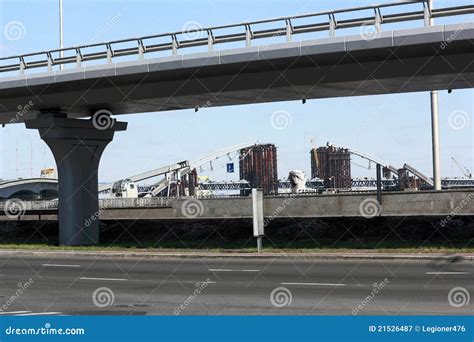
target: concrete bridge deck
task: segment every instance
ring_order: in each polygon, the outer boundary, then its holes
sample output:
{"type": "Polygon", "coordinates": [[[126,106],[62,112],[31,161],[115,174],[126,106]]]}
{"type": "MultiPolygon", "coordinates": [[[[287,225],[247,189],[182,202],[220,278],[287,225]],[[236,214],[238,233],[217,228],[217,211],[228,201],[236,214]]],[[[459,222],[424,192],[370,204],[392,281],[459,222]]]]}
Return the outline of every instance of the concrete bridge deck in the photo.
{"type": "MultiPolygon", "coordinates": [[[[375,193],[352,193],[332,195],[303,195],[271,196],[264,198],[264,215],[267,221],[277,218],[350,217],[365,217],[369,218],[377,216],[389,217],[414,216],[436,216],[445,217],[474,215],[474,190],[448,190],[444,191],[383,192],[382,205],[378,206],[375,193]]],[[[195,219],[212,219],[241,218],[248,219],[252,218],[252,201],[249,197],[202,198],[185,197],[181,198],[153,198],[100,200],[100,220],[195,219]]],[[[57,219],[57,201],[44,201],[42,202],[23,202],[23,215],[17,219],[23,220],[57,219]]],[[[4,211],[0,211],[0,220],[9,220],[4,211]]],[[[90,219],[96,220],[97,216],[90,219]]]]}
{"type": "Polygon", "coordinates": [[[335,37],[207,52],[186,54],[133,61],[112,63],[0,78],[0,123],[19,122],[33,118],[42,110],[54,108],[67,108],[68,117],[88,117],[97,110],[105,108],[116,114],[128,114],[213,106],[220,106],[306,99],[369,95],[463,88],[470,88],[474,82],[473,46],[474,32],[474,22],[386,31],[370,39],[357,35],[335,37]],[[30,103],[34,101],[27,112],[18,116],[18,105],[30,103]]]}

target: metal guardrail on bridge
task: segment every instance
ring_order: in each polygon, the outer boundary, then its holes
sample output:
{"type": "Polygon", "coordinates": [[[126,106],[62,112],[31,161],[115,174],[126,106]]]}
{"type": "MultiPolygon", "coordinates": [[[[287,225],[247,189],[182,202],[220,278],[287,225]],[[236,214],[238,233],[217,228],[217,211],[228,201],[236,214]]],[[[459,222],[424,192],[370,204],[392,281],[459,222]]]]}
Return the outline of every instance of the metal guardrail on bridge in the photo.
{"type": "Polygon", "coordinates": [[[418,0],[359,7],[284,17],[227,25],[194,29],[112,41],[71,47],[0,58],[0,72],[18,71],[23,74],[25,69],[45,67],[52,72],[53,66],[74,63],[80,68],[82,62],[106,59],[111,64],[114,57],[118,57],[136,55],[138,59],[143,59],[146,53],[171,50],[172,55],[177,55],[179,49],[202,46],[208,46],[209,51],[213,51],[213,45],[218,44],[245,41],[245,46],[250,47],[254,39],[285,36],[290,43],[293,35],[298,34],[323,31],[328,31],[330,37],[334,37],[337,29],[344,29],[370,25],[374,25],[377,32],[381,32],[381,25],[393,23],[417,20],[424,20],[426,24],[431,18],[470,14],[474,13],[474,5],[459,6],[434,9],[429,7],[429,0],[418,0]],[[398,13],[383,14],[382,10],[391,7],[402,7],[411,4],[422,4],[421,10],[414,10],[398,13]],[[374,15],[369,17],[365,16],[338,20],[337,16],[344,13],[349,13],[373,9],[374,15]],[[298,25],[294,23],[299,19],[310,18],[327,17],[327,21],[298,25]],[[275,28],[256,30],[252,29],[257,25],[279,23],[283,23],[275,28]],[[219,34],[223,29],[243,28],[240,32],[235,33],[219,34]],[[119,48],[117,44],[133,43],[135,47],[119,48]],[[86,49],[104,47],[102,51],[87,52],[86,49]],[[10,60],[18,60],[18,63],[10,64],[2,64],[10,60]],[[165,41],[152,43],[153,39],[162,39],[165,41]],[[63,51],[65,57],[60,57],[63,51]],[[199,38],[192,38],[195,34],[199,38]]]}
{"type": "MultiPolygon", "coordinates": [[[[102,199],[99,200],[99,210],[103,209],[124,208],[132,208],[136,207],[140,208],[163,207],[171,206],[173,198],[157,197],[153,197],[149,198],[124,198],[102,199]]],[[[21,215],[26,212],[45,211],[58,209],[58,200],[46,201],[25,201],[17,199],[13,199],[0,202],[0,214],[6,214],[10,213],[14,216],[21,215]]]]}

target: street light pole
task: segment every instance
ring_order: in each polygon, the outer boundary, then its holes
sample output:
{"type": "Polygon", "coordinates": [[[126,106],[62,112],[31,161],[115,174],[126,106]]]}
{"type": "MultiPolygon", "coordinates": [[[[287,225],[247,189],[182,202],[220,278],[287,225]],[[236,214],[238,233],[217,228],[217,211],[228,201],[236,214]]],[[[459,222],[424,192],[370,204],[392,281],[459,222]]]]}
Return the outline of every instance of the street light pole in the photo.
{"type": "MultiPolygon", "coordinates": [[[[441,190],[441,177],[440,154],[440,147],[439,124],[438,95],[438,91],[433,90],[430,92],[431,112],[431,119],[432,141],[432,150],[433,170],[434,190],[441,190]]],[[[433,8],[433,0],[429,0],[428,5],[428,11],[430,11],[430,16],[428,21],[426,24],[429,26],[433,26],[434,22],[431,12],[433,8]]]]}
{"type": "MultiPolygon", "coordinates": [[[[61,0],[59,0],[59,37],[60,49],[63,49],[63,1],[61,0]]],[[[64,56],[64,52],[62,51],[60,51],[60,58],[63,58],[64,56]]],[[[64,66],[63,64],[60,64],[60,68],[61,70],[65,67],[64,66]]]]}

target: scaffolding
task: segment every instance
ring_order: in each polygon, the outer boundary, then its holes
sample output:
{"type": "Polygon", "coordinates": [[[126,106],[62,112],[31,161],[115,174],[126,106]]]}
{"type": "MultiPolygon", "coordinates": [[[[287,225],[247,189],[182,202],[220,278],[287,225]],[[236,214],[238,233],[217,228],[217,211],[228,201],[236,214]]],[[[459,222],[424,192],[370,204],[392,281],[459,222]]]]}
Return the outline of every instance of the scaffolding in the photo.
{"type": "Polygon", "coordinates": [[[319,178],[323,180],[326,188],[348,189],[351,188],[351,168],[350,151],[345,148],[340,148],[332,146],[324,146],[316,149],[314,148],[310,151],[311,159],[311,175],[312,179],[319,178]]]}
{"type": "MultiPolygon", "coordinates": [[[[240,179],[248,181],[252,189],[253,188],[259,188],[263,190],[264,195],[272,194],[276,194],[278,191],[277,156],[277,150],[274,144],[257,144],[250,147],[244,148],[240,150],[239,170],[240,174],[240,179]]],[[[248,195],[248,190],[242,190],[242,195],[248,195]]]]}

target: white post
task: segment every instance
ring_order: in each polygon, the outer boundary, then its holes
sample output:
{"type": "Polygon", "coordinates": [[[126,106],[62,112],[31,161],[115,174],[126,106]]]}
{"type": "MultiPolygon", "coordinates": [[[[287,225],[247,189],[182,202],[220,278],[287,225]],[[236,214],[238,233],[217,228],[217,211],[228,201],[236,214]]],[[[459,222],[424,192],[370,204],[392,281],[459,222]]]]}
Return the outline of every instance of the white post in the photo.
{"type": "Polygon", "coordinates": [[[262,237],[264,234],[263,208],[263,191],[259,189],[252,189],[252,202],[253,224],[253,233],[257,240],[257,251],[260,253],[262,250],[262,237]]]}
{"type": "MultiPolygon", "coordinates": [[[[432,152],[433,170],[434,190],[441,190],[441,177],[440,154],[440,147],[439,124],[438,95],[438,91],[433,90],[430,92],[431,112],[431,119],[432,141],[432,152]]],[[[433,8],[433,0],[428,1],[428,9],[430,16],[427,22],[428,26],[431,26],[435,23],[431,15],[431,12],[433,8]]]]}
{"type": "MultiPolygon", "coordinates": [[[[60,49],[64,48],[63,47],[63,0],[59,0],[59,35],[60,49]]],[[[64,52],[62,51],[60,51],[60,58],[63,58],[64,56],[64,52]]],[[[65,67],[64,66],[63,64],[60,64],[60,68],[61,70],[65,67]]]]}

